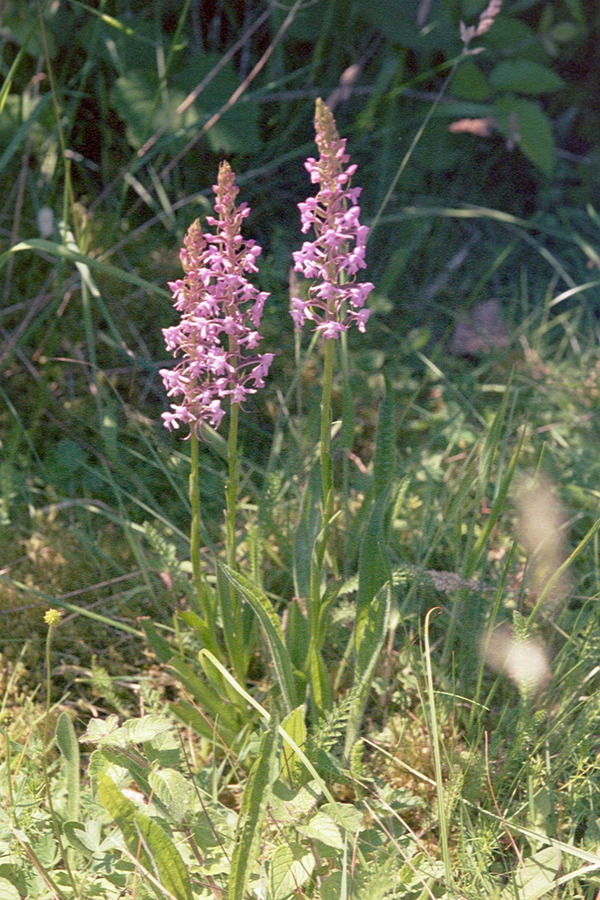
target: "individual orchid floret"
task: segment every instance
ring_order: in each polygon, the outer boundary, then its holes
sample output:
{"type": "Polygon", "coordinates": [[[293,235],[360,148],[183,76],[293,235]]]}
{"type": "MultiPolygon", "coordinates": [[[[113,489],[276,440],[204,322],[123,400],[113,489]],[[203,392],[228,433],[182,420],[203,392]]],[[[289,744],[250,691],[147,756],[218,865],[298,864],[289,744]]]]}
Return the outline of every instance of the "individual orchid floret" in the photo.
{"type": "Polygon", "coordinates": [[[215,194],[214,215],[206,218],[215,233],[203,232],[198,219],[191,225],[185,237],[180,259],[185,273],[183,278],[169,284],[175,308],[181,313],[179,324],[163,330],[167,349],[181,358],[174,368],[159,370],[168,395],[179,399],[162,416],[165,427],[172,430],[186,424],[199,437],[203,423],[218,428],[229,404],[240,404],[263,385],[273,358],[273,353],[255,353],[261,339],[259,328],[265,301],[270,294],[258,291],[247,279],[245,274],[257,272],[256,260],[262,250],[254,241],[242,239],[241,227],[250,210],[246,204],[234,204],[238,192],[233,171],[226,161],[219,167],[218,182],[213,188],[215,194]]]}
{"type": "Polygon", "coordinates": [[[307,233],[312,227],[316,240],[304,242],[301,249],[293,254],[295,271],[313,281],[305,301],[296,295],[291,296],[290,312],[296,328],[301,328],[307,321],[314,323],[314,329],[327,339],[337,338],[354,323],[362,333],[371,312],[364,305],[374,285],[369,282],[356,283],[355,278],[360,269],[365,267],[365,255],[368,227],[360,224],[359,187],[350,187],[350,180],[356,169],[356,164],[347,165],[350,157],[346,152],[346,140],[339,137],[332,112],[320,98],[316,103],[315,123],[316,143],[320,153],[319,160],[309,157],[304,164],[313,183],[320,185],[317,195],[299,204],[302,232],[307,233]]]}

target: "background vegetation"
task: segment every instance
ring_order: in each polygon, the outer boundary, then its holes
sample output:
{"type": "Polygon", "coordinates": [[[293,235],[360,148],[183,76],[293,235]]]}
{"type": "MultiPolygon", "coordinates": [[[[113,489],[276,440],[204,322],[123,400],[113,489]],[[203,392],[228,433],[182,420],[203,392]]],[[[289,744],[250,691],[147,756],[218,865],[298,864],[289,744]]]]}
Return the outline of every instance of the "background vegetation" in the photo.
{"type": "MultiPolygon", "coordinates": [[[[0,309],[0,624],[3,805],[0,814],[0,897],[172,897],[471,898],[597,897],[600,890],[600,807],[598,781],[599,400],[600,396],[598,213],[600,121],[597,92],[600,12],[576,0],[506,0],[492,27],[463,54],[460,23],[476,24],[485,4],[474,0],[337,0],[87,3],[4,4],[1,17],[0,228],[3,300],[0,309]],[[242,414],[243,474],[238,522],[238,558],[249,609],[272,609],[277,625],[250,628],[252,653],[246,679],[231,679],[206,658],[189,571],[188,446],[159,425],[166,398],[157,370],[168,362],[160,329],[175,321],[166,282],[181,275],[177,253],[188,225],[209,211],[218,162],[228,158],[252,212],[247,228],[263,247],[260,288],[273,292],[263,319],[265,343],[279,350],[268,386],[242,414]],[[285,707],[279,637],[297,670],[291,632],[315,537],[311,495],[319,424],[321,356],[297,347],[288,313],[290,255],[300,244],[297,206],[311,189],[302,161],[314,151],[312,116],[317,96],[329,101],[358,170],[364,220],[371,224],[368,278],[376,284],[367,334],[350,337],[349,369],[334,385],[334,416],[341,424],[334,444],[340,520],[332,536],[337,571],[322,653],[333,696],[326,712],[285,707]],[[505,662],[486,667],[478,649],[492,627],[543,666],[536,688],[505,662]],[[357,594],[375,566],[380,618],[365,644],[374,660],[352,656],[357,594]],[[546,473],[532,508],[518,505],[528,470],[546,473]],[[555,542],[531,538],[532,520],[548,522],[555,542]],[[494,300],[492,335],[476,312],[494,300]],[[49,607],[63,612],[60,622],[43,621],[49,607]]],[[[226,443],[215,434],[201,457],[205,560],[215,581],[222,536],[226,443]]],[[[224,665],[225,624],[217,638],[224,665]]]]}

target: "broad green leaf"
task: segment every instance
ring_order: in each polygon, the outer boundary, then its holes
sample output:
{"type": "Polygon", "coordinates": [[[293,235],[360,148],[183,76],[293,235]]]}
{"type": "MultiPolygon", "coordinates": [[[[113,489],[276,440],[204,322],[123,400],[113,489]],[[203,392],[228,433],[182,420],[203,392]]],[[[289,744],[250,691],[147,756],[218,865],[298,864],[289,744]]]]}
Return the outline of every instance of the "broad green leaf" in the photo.
{"type": "Polygon", "coordinates": [[[570,13],[578,24],[585,27],[586,20],[580,0],[564,0],[566,6],[570,13]]]}
{"type": "Polygon", "coordinates": [[[112,713],[105,719],[91,719],[85,731],[80,738],[81,743],[96,743],[101,744],[119,730],[118,717],[112,713]]]}
{"type": "Polygon", "coordinates": [[[297,830],[302,834],[314,840],[317,840],[335,849],[340,850],[344,849],[344,839],[340,828],[332,818],[327,814],[321,811],[317,811],[306,824],[298,825],[297,830]]]}
{"type": "Polygon", "coordinates": [[[156,798],[158,798],[175,821],[181,821],[186,815],[194,794],[193,787],[189,777],[185,777],[182,773],[174,769],[160,769],[150,773],[148,780],[156,798]]]}
{"type": "Polygon", "coordinates": [[[452,79],[450,90],[453,96],[471,101],[482,101],[487,99],[490,93],[489,85],[485,76],[481,69],[472,57],[466,57],[464,61],[458,66],[457,70],[452,79]]]}
{"type": "Polygon", "coordinates": [[[551,846],[542,849],[523,861],[511,878],[511,883],[504,888],[500,895],[500,900],[512,900],[517,897],[521,900],[535,900],[555,891],[557,880],[561,871],[562,859],[562,852],[555,847],[551,846]]]}
{"type": "Polygon", "coordinates": [[[148,765],[145,759],[133,751],[114,747],[104,747],[92,754],[89,762],[88,771],[91,780],[97,784],[99,779],[103,775],[107,775],[119,788],[129,786],[134,782],[144,796],[149,796],[151,791],[148,779],[148,765]]]}
{"type": "Polygon", "coordinates": [[[364,814],[355,806],[349,803],[337,803],[334,809],[330,803],[325,803],[320,809],[320,811],[334,817],[339,825],[350,835],[356,836],[361,829],[364,828],[364,814]]]}
{"type": "Polygon", "coordinates": [[[67,713],[63,711],[58,719],[56,727],[56,741],[63,758],[65,767],[67,787],[67,817],[76,821],[79,817],[80,783],[80,758],[78,741],[71,718],[67,713]]]}
{"type": "Polygon", "coordinates": [[[581,35],[582,31],[581,27],[572,22],[565,21],[558,23],[552,27],[549,34],[551,38],[558,43],[568,43],[576,39],[581,35]]]}
{"type": "Polygon", "coordinates": [[[297,706],[295,684],[291,660],[285,643],[280,621],[275,612],[267,596],[256,586],[240,573],[234,571],[222,563],[220,567],[226,576],[251,605],[261,625],[270,649],[273,662],[286,709],[290,712],[297,706]]]}
{"type": "Polygon", "coordinates": [[[173,727],[171,720],[165,717],[154,715],[148,715],[141,718],[128,720],[115,734],[115,736],[123,735],[126,739],[128,743],[143,743],[149,741],[173,727]]]}
{"type": "Polygon", "coordinates": [[[127,137],[132,147],[138,150],[152,134],[160,130],[168,144],[171,152],[178,147],[182,149],[207,121],[215,117],[213,124],[207,132],[205,140],[213,151],[219,153],[251,153],[260,146],[260,137],[257,125],[257,107],[250,103],[236,103],[233,108],[220,114],[221,109],[239,87],[239,80],[230,63],[224,64],[219,55],[204,53],[188,63],[177,60],[169,75],[167,90],[161,83],[152,54],[148,57],[148,64],[131,68],[115,81],[111,96],[115,109],[126,125],[127,137]],[[206,90],[201,92],[192,104],[185,105],[184,101],[197,87],[203,79],[210,79],[206,90]]]}
{"type": "Polygon", "coordinates": [[[21,900],[21,895],[17,889],[10,882],[4,878],[0,878],[0,897],[4,900],[21,900]]]}
{"type": "Polygon", "coordinates": [[[119,727],[117,717],[112,715],[105,720],[91,720],[86,731],[81,738],[82,742],[97,743],[102,746],[124,747],[133,743],[142,743],[151,740],[158,735],[173,727],[171,720],[165,717],[150,715],[137,719],[127,720],[123,726],[119,727]]]}
{"type": "Polygon", "coordinates": [[[281,844],[269,859],[269,889],[268,894],[269,900],[285,900],[299,895],[300,890],[310,877],[315,866],[315,859],[312,852],[308,851],[300,845],[292,844],[281,844]]]}
{"type": "Polygon", "coordinates": [[[498,62],[489,75],[489,83],[491,87],[497,90],[516,92],[535,96],[554,91],[563,87],[564,83],[561,77],[552,70],[541,64],[531,60],[523,59],[512,59],[498,62]]]}
{"type": "Polygon", "coordinates": [[[321,793],[316,782],[312,781],[298,789],[291,788],[281,780],[277,780],[274,784],[270,801],[270,806],[274,819],[282,826],[296,824],[313,810],[319,801],[321,793]]]}
{"type": "Polygon", "coordinates": [[[385,39],[399,44],[403,47],[412,48],[418,51],[431,50],[442,50],[451,55],[459,50],[458,30],[454,26],[445,4],[436,4],[431,12],[425,27],[418,27],[420,0],[402,0],[402,4],[395,0],[379,0],[375,3],[370,0],[359,0],[361,15],[367,22],[379,28],[385,39]]]}
{"type": "MultiPolygon", "coordinates": [[[[342,872],[336,870],[324,878],[320,886],[319,896],[321,900],[339,900],[343,896],[342,889],[342,872]]],[[[375,900],[379,900],[379,898],[375,898],[375,900]]]]}
{"type": "Polygon", "coordinates": [[[524,154],[548,177],[552,175],[556,162],[555,146],[551,122],[546,114],[535,101],[509,96],[498,98],[494,105],[494,116],[501,130],[507,139],[514,141],[524,154]]]}
{"type": "Polygon", "coordinates": [[[99,851],[102,841],[102,823],[96,820],[88,820],[84,825],[79,822],[68,821],[63,824],[63,832],[72,848],[89,856],[99,851]]]}
{"type": "Polygon", "coordinates": [[[21,147],[27,138],[34,131],[35,123],[50,106],[51,97],[48,93],[33,105],[26,120],[20,123],[17,118],[23,107],[20,96],[8,95],[5,100],[4,122],[0,122],[0,146],[4,147],[0,160],[0,173],[5,169],[13,158],[22,152],[21,147]]]}
{"type": "Polygon", "coordinates": [[[275,779],[278,742],[278,724],[274,716],[269,729],[262,737],[257,758],[250,772],[242,799],[241,808],[231,862],[231,870],[227,896],[229,900],[243,900],[252,871],[256,864],[259,855],[262,832],[272,785],[275,779]]]}
{"type": "Polygon", "coordinates": [[[166,891],[178,900],[194,900],[186,866],[168,834],[154,821],[144,814],[118,790],[113,781],[106,775],[100,774],[98,780],[98,798],[103,807],[109,812],[121,831],[130,852],[149,871],[155,874],[166,891]]]}
{"type": "Polygon", "coordinates": [[[523,58],[536,60],[541,63],[547,59],[546,53],[540,43],[535,32],[520,19],[509,15],[501,15],[495,21],[493,27],[477,42],[487,49],[494,51],[494,58],[505,58],[510,55],[518,55],[523,58]]]}

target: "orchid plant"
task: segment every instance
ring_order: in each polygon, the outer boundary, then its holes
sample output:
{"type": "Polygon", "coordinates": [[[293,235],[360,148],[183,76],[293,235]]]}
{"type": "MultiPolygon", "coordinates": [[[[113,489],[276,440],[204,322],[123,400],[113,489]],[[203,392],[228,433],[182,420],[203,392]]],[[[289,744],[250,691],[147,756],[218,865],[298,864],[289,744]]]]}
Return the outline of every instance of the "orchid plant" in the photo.
{"type": "MultiPolygon", "coordinates": [[[[223,161],[215,187],[214,215],[205,219],[215,232],[204,231],[196,220],[188,230],[180,256],[185,276],[169,284],[175,307],[181,315],[178,324],[163,330],[167,348],[179,358],[174,367],[160,371],[168,396],[175,399],[162,421],[170,431],[188,425],[191,448],[190,494],[192,511],[191,558],[204,642],[216,655],[216,625],[220,613],[228,654],[237,675],[244,679],[250,654],[243,630],[239,585],[231,575],[236,571],[236,514],[238,487],[238,421],[240,405],[264,385],[274,354],[259,351],[261,318],[268,294],[255,288],[246,276],[256,273],[260,246],[242,236],[242,224],[251,211],[245,203],[236,205],[238,190],[230,165],[223,161]],[[217,592],[217,601],[204,578],[200,560],[200,505],[198,447],[208,427],[217,429],[228,416],[228,478],[226,492],[226,556],[229,590],[217,592]]],[[[293,256],[295,271],[309,281],[306,298],[293,293],[289,310],[298,333],[306,323],[312,325],[322,344],[324,362],[320,429],[321,525],[312,556],[309,596],[306,605],[310,637],[304,656],[305,673],[312,688],[312,701],[318,711],[329,704],[328,680],[321,657],[324,629],[322,616],[327,591],[325,565],[331,523],[334,512],[334,485],[330,443],[332,430],[331,399],[337,340],[353,326],[364,333],[370,312],[365,303],[374,286],[356,277],[365,264],[366,240],[370,229],[360,223],[359,188],[350,184],[357,167],[350,163],[345,140],[339,137],[332,112],[322,100],[316,100],[315,129],[319,158],[309,157],[305,164],[312,183],[319,186],[316,195],[299,204],[302,234],[315,233],[293,256]]]]}

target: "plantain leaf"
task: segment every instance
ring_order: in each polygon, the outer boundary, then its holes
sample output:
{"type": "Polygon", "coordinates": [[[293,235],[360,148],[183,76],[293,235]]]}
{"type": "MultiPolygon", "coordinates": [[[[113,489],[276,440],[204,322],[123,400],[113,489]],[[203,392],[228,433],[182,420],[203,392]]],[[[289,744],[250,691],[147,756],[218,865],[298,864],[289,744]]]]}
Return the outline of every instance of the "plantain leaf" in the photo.
{"type": "MultiPolygon", "coordinates": [[[[98,777],[98,798],[102,806],[109,812],[121,831],[130,853],[139,860],[142,866],[156,876],[162,887],[178,900],[194,900],[187,869],[180,855],[168,834],[154,821],[137,809],[136,805],[122,794],[108,775],[100,773],[98,777]]],[[[162,899],[165,894],[156,892],[162,899]]]]}
{"type": "Polygon", "coordinates": [[[227,896],[229,900],[243,900],[250,877],[258,857],[262,832],[272,785],[276,776],[276,763],[279,727],[276,717],[272,717],[270,728],[262,737],[257,758],[250,772],[242,800],[231,863],[230,877],[227,896]]]}
{"type": "Polygon", "coordinates": [[[500,895],[501,900],[512,900],[516,895],[521,900],[536,900],[555,891],[562,863],[562,853],[560,849],[550,846],[539,850],[520,864],[513,875],[512,883],[504,888],[500,895]]]}
{"type": "Polygon", "coordinates": [[[67,713],[63,711],[58,719],[56,727],[56,741],[63,758],[65,767],[67,787],[67,815],[69,819],[79,820],[80,786],[80,758],[78,741],[71,718],[67,713]]]}

